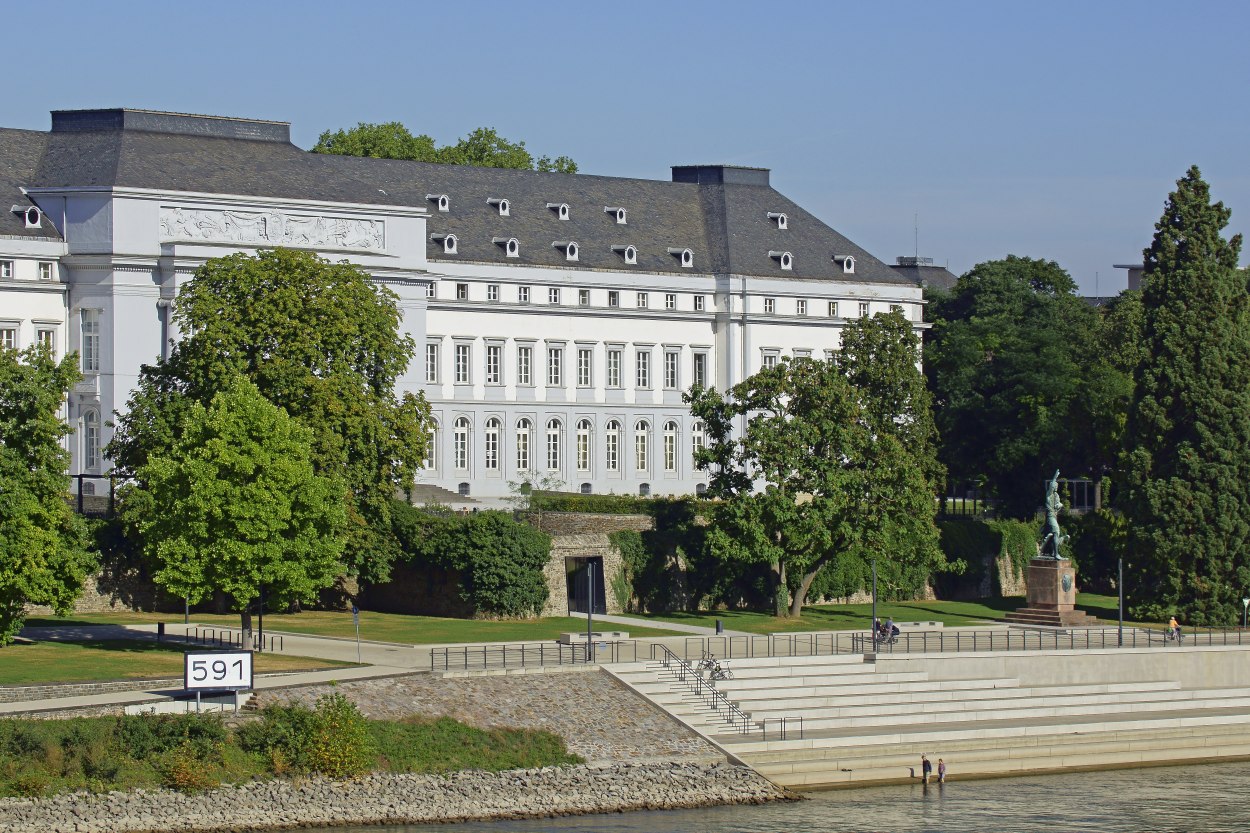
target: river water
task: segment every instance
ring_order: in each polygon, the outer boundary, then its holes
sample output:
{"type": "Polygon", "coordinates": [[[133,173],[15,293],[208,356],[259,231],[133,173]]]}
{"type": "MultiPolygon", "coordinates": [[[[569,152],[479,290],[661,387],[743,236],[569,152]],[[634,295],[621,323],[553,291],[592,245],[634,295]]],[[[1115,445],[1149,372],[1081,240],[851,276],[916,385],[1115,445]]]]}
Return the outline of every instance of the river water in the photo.
{"type": "Polygon", "coordinates": [[[1250,829],[1250,763],[1231,763],[949,782],[943,785],[910,785],[810,793],[807,801],[757,806],[632,813],[535,820],[441,825],[330,828],[335,833],[605,833],[979,833],[1068,833],[1072,831],[1097,831],[1101,833],[1182,833],[1220,833],[1250,829]]]}

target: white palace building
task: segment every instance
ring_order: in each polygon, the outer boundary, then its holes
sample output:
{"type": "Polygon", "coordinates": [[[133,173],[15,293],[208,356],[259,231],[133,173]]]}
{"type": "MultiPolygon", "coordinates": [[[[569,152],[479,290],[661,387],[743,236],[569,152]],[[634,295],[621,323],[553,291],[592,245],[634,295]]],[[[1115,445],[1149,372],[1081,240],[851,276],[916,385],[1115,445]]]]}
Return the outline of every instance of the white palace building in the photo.
{"type": "Polygon", "coordinates": [[[169,349],[171,302],[206,258],[279,246],[303,249],[356,264],[399,295],[404,327],[420,347],[400,385],[430,400],[438,430],[421,482],[488,504],[509,493],[508,481],[535,474],[563,482],[566,490],[599,493],[683,494],[699,492],[706,480],[691,464],[701,433],[680,397],[694,383],[727,388],[785,356],[827,356],[837,349],[845,322],[895,307],[922,328],[922,290],[916,281],[868,253],[772,188],[767,169],[711,165],[673,167],[671,182],[506,170],[312,154],[290,143],[288,123],[122,109],[53,112],[50,132],[0,129],[0,345],[20,348],[39,340],[79,353],[84,377],[66,404],[73,435],[71,474],[107,474],[110,462],[102,456],[113,412],[123,410],[142,367],[169,349]]]}

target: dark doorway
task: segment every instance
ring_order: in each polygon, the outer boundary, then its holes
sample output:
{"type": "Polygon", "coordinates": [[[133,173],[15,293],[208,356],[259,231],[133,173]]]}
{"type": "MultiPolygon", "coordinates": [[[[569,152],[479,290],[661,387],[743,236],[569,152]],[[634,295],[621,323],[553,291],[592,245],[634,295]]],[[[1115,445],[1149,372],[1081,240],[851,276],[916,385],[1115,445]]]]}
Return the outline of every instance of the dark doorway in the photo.
{"type": "Polygon", "coordinates": [[[569,615],[588,613],[589,601],[589,590],[587,578],[589,564],[594,564],[593,586],[594,590],[594,614],[606,615],[605,583],[603,573],[603,557],[566,557],[566,574],[568,605],[569,615]]]}

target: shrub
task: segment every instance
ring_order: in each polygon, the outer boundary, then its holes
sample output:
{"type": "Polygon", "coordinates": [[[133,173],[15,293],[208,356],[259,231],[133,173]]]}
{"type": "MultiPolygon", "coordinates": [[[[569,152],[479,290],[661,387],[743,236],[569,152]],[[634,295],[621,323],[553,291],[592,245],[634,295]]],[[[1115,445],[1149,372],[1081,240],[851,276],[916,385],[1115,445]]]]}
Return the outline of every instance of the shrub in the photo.
{"type": "Polygon", "coordinates": [[[218,786],[219,780],[204,764],[202,757],[194,744],[189,742],[167,751],[158,758],[157,767],[162,776],[162,785],[184,792],[198,792],[218,786]]]}
{"type": "Polygon", "coordinates": [[[366,720],[353,703],[340,693],[336,692],[318,699],[312,722],[312,733],[304,750],[303,763],[307,770],[335,778],[355,777],[368,771],[376,759],[375,747],[366,720]]]}
{"type": "Polygon", "coordinates": [[[120,749],[126,754],[136,759],[141,759],[189,745],[199,759],[206,759],[219,753],[229,734],[219,716],[191,713],[181,714],[141,715],[120,717],[116,727],[116,736],[120,749]]]}

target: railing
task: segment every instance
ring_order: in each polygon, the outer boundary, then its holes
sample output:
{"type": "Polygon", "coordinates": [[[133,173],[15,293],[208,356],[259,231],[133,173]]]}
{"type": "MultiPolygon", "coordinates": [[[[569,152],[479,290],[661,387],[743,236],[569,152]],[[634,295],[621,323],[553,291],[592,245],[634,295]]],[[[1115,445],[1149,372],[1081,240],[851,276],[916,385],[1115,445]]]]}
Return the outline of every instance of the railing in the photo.
{"type": "Polygon", "coordinates": [[[665,670],[672,674],[708,707],[715,711],[719,718],[740,734],[750,734],[761,728],[740,707],[715,688],[711,681],[704,679],[686,660],[679,657],[665,645],[652,643],[651,657],[654,662],[658,650],[660,663],[665,670]]]}
{"type": "Polygon", "coordinates": [[[1054,650],[1086,650],[1120,648],[1183,647],[1187,645],[1250,645],[1250,631],[1243,629],[1201,629],[1184,631],[1181,645],[1165,640],[1164,631],[1135,627],[1125,627],[1122,632],[1117,627],[1095,628],[1080,627],[1067,629],[1030,629],[1018,628],[990,630],[906,631],[900,633],[893,645],[878,637],[874,647],[871,633],[857,633],[852,636],[852,651],[856,653],[905,653],[1054,650]]]}
{"type": "Polygon", "coordinates": [[[777,724],[777,729],[774,734],[776,739],[786,740],[788,730],[793,734],[793,730],[788,728],[796,722],[798,726],[798,738],[802,739],[804,735],[802,716],[785,716],[777,718],[766,718],[759,723],[762,739],[767,741],[769,732],[769,723],[777,724]]]}
{"type": "Polygon", "coordinates": [[[482,670],[573,664],[635,662],[640,660],[637,640],[597,641],[588,646],[585,642],[566,644],[552,642],[479,645],[433,648],[430,655],[431,671],[482,670]]]}
{"type": "Polygon", "coordinates": [[[763,635],[748,635],[689,637],[685,639],[684,656],[688,658],[711,654],[723,659],[747,659],[759,657],[792,657],[830,655],[855,652],[851,633],[823,632],[819,633],[798,633],[763,635]]]}
{"type": "MultiPolygon", "coordinates": [[[[226,627],[190,626],[185,629],[185,640],[203,645],[210,645],[237,647],[241,647],[243,643],[243,631],[226,627]]],[[[253,644],[258,652],[273,651],[284,651],[284,643],[282,635],[262,635],[253,633],[253,644]]]]}

